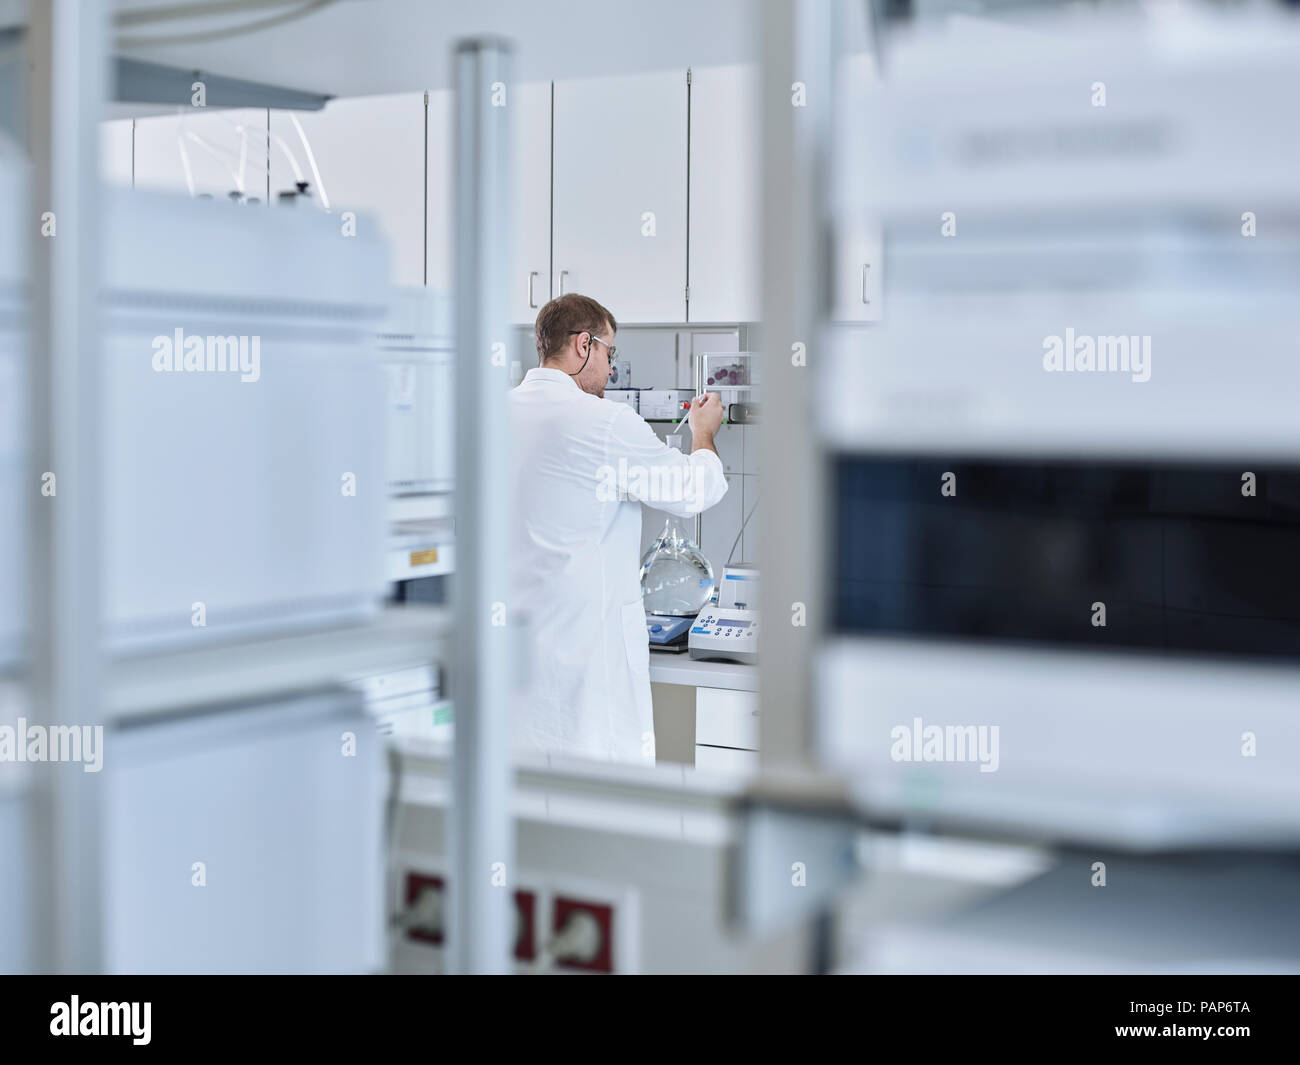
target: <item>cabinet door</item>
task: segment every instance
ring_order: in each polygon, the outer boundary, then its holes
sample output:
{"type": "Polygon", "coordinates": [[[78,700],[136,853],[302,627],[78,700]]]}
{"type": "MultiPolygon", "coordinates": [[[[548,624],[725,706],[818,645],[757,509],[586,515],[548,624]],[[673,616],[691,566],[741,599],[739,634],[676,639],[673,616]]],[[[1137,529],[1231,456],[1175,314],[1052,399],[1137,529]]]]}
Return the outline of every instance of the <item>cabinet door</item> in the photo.
{"type": "Polygon", "coordinates": [[[832,294],[833,298],[832,316],[837,322],[868,322],[880,320],[883,285],[882,234],[879,223],[866,217],[842,220],[834,233],[832,294]]]}
{"type": "Polygon", "coordinates": [[[553,233],[555,293],[579,291],[600,301],[621,321],[648,323],[685,320],[687,95],[686,73],[681,72],[555,82],[554,113],[554,214],[553,233]]]}
{"type": "Polygon", "coordinates": [[[759,701],[757,692],[701,687],[696,690],[696,743],[710,746],[757,751],[759,747],[759,701]]]}
{"type": "MultiPolygon", "coordinates": [[[[884,284],[883,243],[879,220],[858,209],[851,212],[842,211],[837,216],[832,234],[831,309],[834,320],[848,322],[869,322],[881,319],[884,284]]],[[[845,185],[866,171],[866,153],[871,150],[857,117],[861,109],[855,104],[877,88],[879,80],[870,55],[852,55],[841,58],[836,73],[836,96],[842,104],[837,110],[837,128],[832,142],[834,180],[841,183],[835,190],[835,201],[845,204],[860,202],[860,190],[845,185]]]]}
{"type": "Polygon", "coordinates": [[[299,175],[310,184],[313,202],[338,216],[347,211],[355,212],[358,235],[363,225],[379,225],[389,246],[390,282],[404,286],[423,286],[425,275],[425,100],[423,91],[410,93],[334,100],[320,112],[272,112],[271,199],[292,188],[299,175]],[[294,123],[295,116],[311,149],[308,153],[294,123]]]}
{"type": "Polygon", "coordinates": [[[260,109],[212,110],[186,107],[175,114],[136,119],[134,147],[135,187],[225,200],[233,192],[262,201],[266,198],[267,143],[267,111],[260,109]]]}
{"type": "Polygon", "coordinates": [[[513,99],[516,106],[514,121],[512,250],[509,298],[510,322],[532,325],[540,308],[551,296],[551,155],[552,85],[547,82],[514,86],[513,99]]]}
{"type": "Polygon", "coordinates": [[[695,769],[741,776],[753,776],[758,774],[760,766],[759,752],[747,750],[697,745],[695,749],[695,769]]]}
{"type": "Polygon", "coordinates": [[[759,227],[758,120],[759,83],[757,69],[750,65],[695,69],[691,83],[689,285],[688,317],[691,322],[748,322],[759,320],[759,227]]]}

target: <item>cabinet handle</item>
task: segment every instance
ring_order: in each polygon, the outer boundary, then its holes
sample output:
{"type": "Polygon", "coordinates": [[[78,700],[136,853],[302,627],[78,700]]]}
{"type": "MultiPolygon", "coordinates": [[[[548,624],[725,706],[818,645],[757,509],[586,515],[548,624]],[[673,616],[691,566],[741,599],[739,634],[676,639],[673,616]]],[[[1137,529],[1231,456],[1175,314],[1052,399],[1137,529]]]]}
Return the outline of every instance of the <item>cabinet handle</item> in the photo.
{"type": "Polygon", "coordinates": [[[867,293],[868,287],[868,273],[871,265],[864,263],[862,267],[862,288],[861,297],[863,305],[870,303],[867,293]]]}
{"type": "Polygon", "coordinates": [[[570,271],[562,270],[559,273],[558,286],[557,284],[558,291],[558,295],[564,295],[564,280],[570,271]]]}
{"type": "Polygon", "coordinates": [[[528,276],[527,293],[528,306],[535,309],[537,307],[534,296],[534,278],[538,276],[538,271],[530,271],[528,276]]]}

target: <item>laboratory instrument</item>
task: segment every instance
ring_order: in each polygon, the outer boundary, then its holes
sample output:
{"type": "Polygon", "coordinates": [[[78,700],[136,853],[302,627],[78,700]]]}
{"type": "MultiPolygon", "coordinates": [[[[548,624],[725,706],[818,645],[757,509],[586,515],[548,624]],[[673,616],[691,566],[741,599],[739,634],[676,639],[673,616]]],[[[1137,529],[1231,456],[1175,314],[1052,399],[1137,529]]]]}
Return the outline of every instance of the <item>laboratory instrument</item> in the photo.
{"type": "Polygon", "coordinates": [[[732,608],[757,610],[759,599],[759,573],[757,567],[746,563],[737,563],[725,565],[723,578],[719,586],[718,602],[722,609],[732,608]]]}
{"type": "Polygon", "coordinates": [[[1243,135],[1232,116],[1247,115],[1259,131],[1284,123],[1300,69],[1300,35],[1293,24],[1243,18],[1224,36],[1192,17],[1138,34],[1119,16],[1065,29],[1045,23],[1041,48],[981,48],[926,32],[900,40],[890,56],[887,93],[869,82],[837,92],[835,232],[870,219],[883,223],[892,286],[877,326],[833,333],[817,367],[827,474],[826,630],[815,646],[818,711],[812,726],[822,763],[853,778],[863,804],[884,817],[916,807],[918,781],[927,780],[926,819],[940,827],[975,821],[1003,832],[1144,847],[1295,845],[1300,817],[1300,782],[1287,761],[1253,749],[1255,736],[1297,736],[1293,695],[1300,668],[1295,567],[1285,562],[1300,534],[1295,408],[1300,368],[1287,354],[1300,322],[1295,139],[1243,135]],[[880,737],[919,718],[936,729],[998,728],[1017,754],[986,766],[900,763],[880,737]],[[1099,137],[1080,120],[1076,86],[1103,62],[1123,88],[1128,121],[1099,137]],[[952,204],[951,229],[938,223],[935,204],[952,204]]]}
{"type": "Polygon", "coordinates": [[[637,389],[625,388],[607,388],[605,392],[605,398],[611,401],[622,403],[628,406],[634,411],[640,411],[639,398],[640,393],[637,389]]]}
{"type": "Polygon", "coordinates": [[[388,384],[387,451],[389,492],[398,495],[451,491],[454,471],[454,381],[452,375],[454,352],[450,294],[433,288],[401,288],[393,293],[391,310],[379,334],[379,346],[388,384]]]}
{"type": "Polygon", "coordinates": [[[759,616],[756,610],[736,608],[725,608],[720,605],[709,606],[702,610],[690,628],[688,645],[690,658],[698,660],[728,661],[744,664],[756,664],[758,660],[759,616]]]}
{"type": "Polygon", "coordinates": [[[374,614],[385,593],[385,379],[376,341],[389,306],[385,245],[368,228],[340,242],[334,218],[316,211],[249,210],[224,202],[129,190],[104,190],[103,426],[105,637],[111,649],[135,651],[366,619],[374,614]]]}
{"type": "Polygon", "coordinates": [[[611,366],[611,375],[606,389],[630,389],[632,385],[632,370],[630,361],[624,360],[616,360],[611,366]]]}
{"type": "Polygon", "coordinates": [[[662,390],[642,389],[640,393],[640,412],[642,417],[648,421],[655,420],[676,422],[685,419],[687,408],[683,408],[683,403],[689,404],[692,397],[691,391],[682,389],[662,390]]]}
{"type": "Polygon", "coordinates": [[[454,344],[450,295],[434,288],[402,288],[394,291],[391,311],[379,335],[379,345],[388,387],[387,419],[388,541],[385,556],[385,575],[389,581],[397,582],[447,574],[455,568],[455,550],[451,492],[454,479],[454,344]]]}
{"type": "Polygon", "coordinates": [[[753,408],[758,392],[758,361],[754,352],[730,352],[714,353],[707,352],[697,354],[695,372],[698,393],[714,392],[718,394],[726,413],[724,423],[754,421],[756,412],[753,408]]]}
{"type": "Polygon", "coordinates": [[[759,617],[758,613],[759,575],[757,567],[743,562],[726,565],[718,589],[717,603],[703,608],[690,629],[688,642],[691,659],[729,661],[745,664],[756,664],[758,654],[759,617]]]}
{"type": "Polygon", "coordinates": [[[652,614],[646,614],[647,635],[652,647],[678,647],[685,644],[687,633],[694,620],[691,616],[680,617],[652,614]]]}

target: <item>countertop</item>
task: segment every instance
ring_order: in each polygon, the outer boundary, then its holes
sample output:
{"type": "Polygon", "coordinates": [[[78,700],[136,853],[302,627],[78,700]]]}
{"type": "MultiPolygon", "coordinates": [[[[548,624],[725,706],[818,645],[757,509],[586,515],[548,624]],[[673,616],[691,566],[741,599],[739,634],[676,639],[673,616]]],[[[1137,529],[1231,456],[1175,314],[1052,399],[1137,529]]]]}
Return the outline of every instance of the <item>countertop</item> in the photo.
{"type": "Polygon", "coordinates": [[[672,654],[651,650],[649,671],[651,682],[746,691],[758,691],[759,670],[757,666],[723,662],[709,662],[691,659],[688,653],[672,654]]]}

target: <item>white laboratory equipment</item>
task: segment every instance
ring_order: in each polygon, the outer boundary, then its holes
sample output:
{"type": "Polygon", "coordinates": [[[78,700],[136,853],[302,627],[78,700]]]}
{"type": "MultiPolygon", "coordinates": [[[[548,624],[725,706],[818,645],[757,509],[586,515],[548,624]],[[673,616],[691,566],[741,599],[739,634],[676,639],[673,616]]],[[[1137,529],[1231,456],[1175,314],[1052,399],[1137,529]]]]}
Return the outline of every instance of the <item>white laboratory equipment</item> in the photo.
{"type": "Polygon", "coordinates": [[[393,494],[408,495],[451,491],[454,473],[454,381],[452,376],[454,352],[450,294],[438,290],[402,288],[394,291],[391,311],[378,340],[388,382],[388,484],[393,494]]]}
{"type": "Polygon", "coordinates": [[[709,606],[700,613],[689,632],[689,654],[692,659],[711,661],[729,661],[744,664],[755,664],[758,660],[759,619],[756,611],[733,609],[727,610],[717,606],[709,606]]]}
{"type": "Polygon", "coordinates": [[[639,390],[631,388],[607,388],[604,398],[610,401],[624,404],[639,413],[640,409],[640,404],[639,400],[640,394],[639,390]]]}
{"type": "Polygon", "coordinates": [[[759,389],[761,360],[752,351],[728,352],[705,352],[697,354],[695,361],[696,394],[718,393],[723,409],[724,423],[746,424],[757,422],[757,397],[759,389]]]}
{"type": "Polygon", "coordinates": [[[758,585],[758,568],[740,563],[726,566],[719,587],[717,604],[711,603],[701,610],[689,630],[688,646],[691,659],[710,661],[729,661],[744,664],[757,664],[759,644],[758,585]]]}
{"type": "Polygon", "coordinates": [[[429,288],[402,288],[395,291],[391,311],[378,340],[387,378],[388,530],[385,569],[387,579],[395,582],[448,574],[454,569],[454,524],[451,495],[454,479],[454,339],[450,294],[429,288]]]}
{"type": "Polygon", "coordinates": [[[105,800],[102,808],[104,967],[110,973],[373,973],[383,968],[383,817],[385,786],[384,746],[358,692],[338,690],[262,705],[215,708],[166,721],[118,728],[106,739],[113,752],[104,769],[105,800]]]}
{"type": "Polygon", "coordinates": [[[692,394],[688,389],[640,389],[639,394],[639,412],[642,418],[648,421],[668,421],[677,422],[686,419],[692,394]]]}
{"type": "Polygon", "coordinates": [[[693,617],[678,617],[654,614],[646,614],[647,636],[652,647],[677,647],[684,642],[690,628],[694,621],[693,617]]]}
{"type": "Polygon", "coordinates": [[[607,388],[626,390],[632,388],[632,368],[629,360],[615,360],[611,367],[611,373],[607,388]]]}
{"type": "Polygon", "coordinates": [[[137,650],[364,618],[374,612],[383,592],[385,379],[375,339],[389,304],[383,244],[363,235],[341,239],[336,220],[320,212],[261,209],[159,194],[104,190],[104,411],[105,587],[106,637],[112,650],[137,650]]]}
{"type": "Polygon", "coordinates": [[[435,665],[427,664],[422,666],[356,677],[349,682],[348,687],[363,694],[367,711],[374,720],[380,735],[393,737],[398,743],[411,738],[450,742],[453,735],[453,706],[443,691],[441,670],[435,665]]]}
{"type": "Polygon", "coordinates": [[[742,609],[757,610],[759,601],[759,567],[740,562],[727,564],[718,591],[718,604],[723,609],[742,609]]]}
{"type": "Polygon", "coordinates": [[[880,324],[832,332],[818,366],[822,437],[829,452],[828,631],[818,645],[816,738],[822,762],[851,778],[865,808],[885,817],[923,810],[926,821],[1142,847],[1292,845],[1300,835],[1300,782],[1287,755],[1300,739],[1294,700],[1300,641],[1293,548],[1300,528],[1300,441],[1295,416],[1300,367],[1288,353],[1300,325],[1300,229],[1295,226],[1300,142],[1267,132],[1287,125],[1300,79],[1300,28],[1262,13],[1229,21],[1191,13],[1140,24],[1115,14],[1075,24],[1043,18],[1034,49],[918,31],[889,50],[885,86],[837,93],[835,230],[875,212],[883,219],[891,282],[880,324]],[[1012,759],[901,758],[891,735],[967,735],[996,726],[1012,759]],[[1123,85],[1123,111],[1103,104],[1105,86],[1123,85]],[[1270,745],[1246,756],[1249,737],[1268,734],[1270,745]]]}

